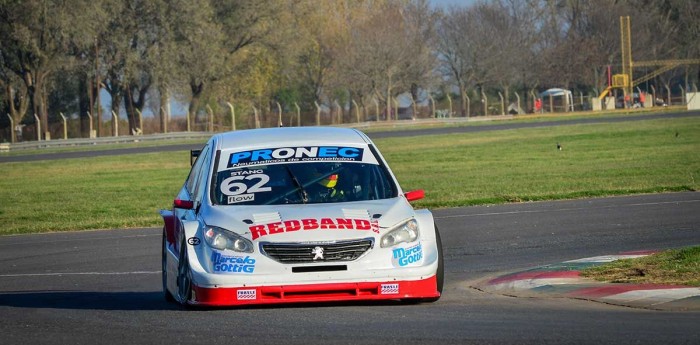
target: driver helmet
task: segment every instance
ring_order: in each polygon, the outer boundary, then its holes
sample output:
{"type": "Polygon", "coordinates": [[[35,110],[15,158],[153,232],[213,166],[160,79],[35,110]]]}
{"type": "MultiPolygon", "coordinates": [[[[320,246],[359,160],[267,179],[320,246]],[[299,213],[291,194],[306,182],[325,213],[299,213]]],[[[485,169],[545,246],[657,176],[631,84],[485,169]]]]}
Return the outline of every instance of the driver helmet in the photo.
{"type": "Polygon", "coordinates": [[[333,188],[336,186],[338,179],[339,174],[331,174],[317,183],[327,188],[333,188]]]}

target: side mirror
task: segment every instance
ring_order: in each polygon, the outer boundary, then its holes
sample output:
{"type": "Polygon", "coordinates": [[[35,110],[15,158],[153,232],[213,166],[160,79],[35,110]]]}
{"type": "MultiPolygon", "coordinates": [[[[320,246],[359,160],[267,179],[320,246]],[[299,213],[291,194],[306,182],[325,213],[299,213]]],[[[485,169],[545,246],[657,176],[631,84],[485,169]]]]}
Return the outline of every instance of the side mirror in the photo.
{"type": "Polygon", "coordinates": [[[421,190],[416,190],[407,192],[404,194],[406,198],[409,202],[419,200],[424,198],[425,194],[424,190],[420,189],[421,190]]]}
{"type": "Polygon", "coordinates": [[[190,200],[187,200],[175,199],[173,203],[173,207],[175,208],[184,209],[193,209],[194,207],[194,202],[190,200]]]}
{"type": "Polygon", "coordinates": [[[191,166],[193,165],[196,160],[197,157],[201,154],[201,150],[190,150],[190,160],[191,166]]]}

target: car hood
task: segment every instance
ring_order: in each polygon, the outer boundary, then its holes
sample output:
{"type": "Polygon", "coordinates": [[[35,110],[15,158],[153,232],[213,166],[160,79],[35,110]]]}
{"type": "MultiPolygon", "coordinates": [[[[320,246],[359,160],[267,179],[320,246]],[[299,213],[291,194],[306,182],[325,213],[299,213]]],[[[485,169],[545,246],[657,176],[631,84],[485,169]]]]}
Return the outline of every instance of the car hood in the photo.
{"type": "Polygon", "coordinates": [[[286,242],[313,241],[330,241],[359,238],[375,237],[384,233],[414,216],[414,210],[403,196],[389,199],[361,202],[294,205],[251,206],[214,206],[207,209],[202,215],[202,220],[208,225],[216,226],[235,232],[255,241],[286,242]]]}

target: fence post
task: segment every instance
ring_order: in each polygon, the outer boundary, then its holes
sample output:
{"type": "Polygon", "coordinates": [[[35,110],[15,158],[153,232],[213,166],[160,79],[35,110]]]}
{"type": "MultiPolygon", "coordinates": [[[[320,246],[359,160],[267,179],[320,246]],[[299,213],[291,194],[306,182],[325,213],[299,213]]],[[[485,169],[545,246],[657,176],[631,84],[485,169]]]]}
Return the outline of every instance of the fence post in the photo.
{"type": "Polygon", "coordinates": [[[118,137],[118,117],[115,111],[113,109],[112,113],[113,119],[113,123],[114,137],[118,137]]]}
{"type": "Polygon", "coordinates": [[[300,108],[296,101],[294,103],[295,107],[297,111],[297,126],[301,127],[300,116],[300,108]]]}
{"type": "Polygon", "coordinates": [[[10,123],[11,141],[11,143],[15,143],[16,139],[16,135],[14,125],[14,121],[10,115],[11,114],[6,114],[9,119],[10,123]]]}
{"type": "Polygon", "coordinates": [[[15,143],[16,141],[16,135],[14,125],[14,121],[10,115],[11,114],[6,114],[9,119],[10,123],[11,141],[11,143],[15,143]]]}
{"type": "Polygon", "coordinates": [[[376,98],[373,98],[373,102],[375,103],[375,121],[379,121],[379,106],[378,102],[376,98]]]}
{"type": "Polygon", "coordinates": [[[320,126],[320,114],[321,110],[319,105],[315,100],[314,103],[316,107],[317,110],[316,115],[316,126],[320,126]]]}
{"type": "Polygon", "coordinates": [[[482,100],[484,111],[484,116],[488,116],[488,99],[486,95],[483,90],[481,92],[482,96],[482,100]]]}
{"type": "Polygon", "coordinates": [[[654,85],[650,85],[650,86],[652,90],[652,107],[656,106],[656,91],[654,85]]]}
{"type": "Polygon", "coordinates": [[[518,93],[517,92],[513,93],[515,94],[517,101],[517,106],[516,113],[519,115],[521,111],[521,99],[518,93]]]}
{"type": "Polygon", "coordinates": [[[260,122],[259,120],[257,108],[253,105],[252,107],[254,112],[254,120],[256,128],[260,128],[260,122]]]}
{"type": "Polygon", "coordinates": [[[470,98],[467,93],[466,90],[464,94],[464,95],[467,101],[466,104],[466,109],[467,111],[466,116],[468,119],[471,115],[470,114],[470,102],[471,104],[470,98]]]}
{"type": "Polygon", "coordinates": [[[233,131],[237,130],[236,129],[235,109],[231,102],[227,102],[228,107],[229,106],[231,114],[232,130],[233,131]]]}
{"type": "Polygon", "coordinates": [[[209,116],[208,117],[207,126],[208,132],[213,132],[213,126],[214,118],[213,120],[214,114],[212,108],[208,105],[206,105],[207,112],[209,116]]]}
{"type": "Polygon", "coordinates": [[[281,127],[283,126],[282,117],[282,110],[281,106],[279,102],[276,102],[276,103],[278,110],[278,126],[281,127]]]}
{"type": "Polygon", "coordinates": [[[448,92],[446,95],[448,100],[449,109],[448,118],[450,118],[452,117],[453,107],[452,103],[452,99],[448,92]]]}
{"type": "Polygon", "coordinates": [[[59,111],[59,115],[62,117],[63,121],[63,139],[66,140],[67,138],[67,122],[66,118],[61,111],[60,113],[59,111]]]}
{"type": "Polygon", "coordinates": [[[505,103],[504,98],[501,92],[499,91],[498,90],[498,94],[501,100],[501,115],[505,115],[505,114],[504,107],[505,109],[504,101],[505,103]]]}
{"type": "Polygon", "coordinates": [[[93,118],[90,112],[88,110],[87,115],[89,119],[89,129],[88,138],[92,139],[93,137],[94,139],[93,132],[93,118]]]}
{"type": "Polygon", "coordinates": [[[352,102],[354,106],[356,115],[356,122],[359,123],[360,123],[359,107],[358,106],[355,100],[353,98],[352,102]]]}
{"type": "Polygon", "coordinates": [[[412,94],[409,93],[410,99],[411,99],[412,109],[412,120],[416,120],[417,107],[414,99],[412,94]]]}
{"type": "Polygon", "coordinates": [[[133,131],[137,134],[143,134],[143,124],[142,113],[139,109],[135,109],[136,112],[139,118],[139,126],[138,130],[133,131]]]}
{"type": "Polygon", "coordinates": [[[41,141],[41,124],[39,118],[35,112],[34,116],[36,121],[37,141],[41,141]]]}
{"type": "Polygon", "coordinates": [[[338,124],[342,124],[343,122],[343,116],[341,107],[337,100],[335,100],[334,103],[336,106],[337,111],[336,114],[337,122],[338,124]]]}
{"type": "Polygon", "coordinates": [[[187,132],[190,132],[191,130],[190,118],[190,114],[189,110],[187,110],[186,115],[186,128],[187,132]]]}

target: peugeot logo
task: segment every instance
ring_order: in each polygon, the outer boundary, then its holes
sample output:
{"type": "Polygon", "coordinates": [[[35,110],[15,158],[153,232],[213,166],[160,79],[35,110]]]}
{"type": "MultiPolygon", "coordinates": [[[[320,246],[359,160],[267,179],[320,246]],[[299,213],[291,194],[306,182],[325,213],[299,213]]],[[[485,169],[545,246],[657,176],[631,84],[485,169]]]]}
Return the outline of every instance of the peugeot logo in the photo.
{"type": "Polygon", "coordinates": [[[318,246],[314,247],[310,253],[315,255],[313,259],[314,261],[319,259],[322,260],[324,259],[323,254],[324,254],[324,250],[322,247],[318,246]]]}

